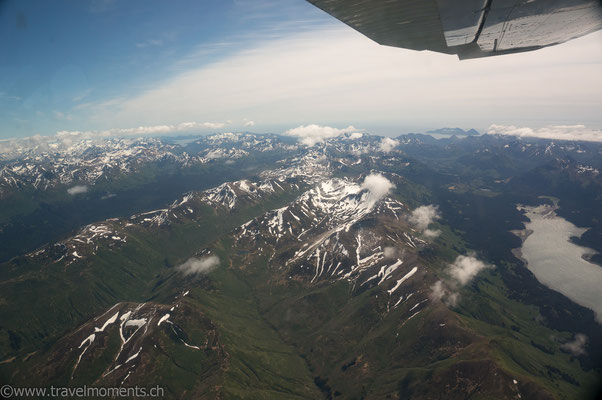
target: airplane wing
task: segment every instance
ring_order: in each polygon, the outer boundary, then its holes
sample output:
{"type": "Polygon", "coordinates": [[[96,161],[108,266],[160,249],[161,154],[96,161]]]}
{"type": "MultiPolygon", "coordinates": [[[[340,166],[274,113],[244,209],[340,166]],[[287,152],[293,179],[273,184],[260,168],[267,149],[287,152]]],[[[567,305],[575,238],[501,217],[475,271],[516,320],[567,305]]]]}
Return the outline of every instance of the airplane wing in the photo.
{"type": "Polygon", "coordinates": [[[306,0],[380,44],[416,50],[428,50],[450,54],[457,54],[460,59],[475,58],[534,50],[564,42],[590,33],[602,28],[602,0],[306,0]]]}

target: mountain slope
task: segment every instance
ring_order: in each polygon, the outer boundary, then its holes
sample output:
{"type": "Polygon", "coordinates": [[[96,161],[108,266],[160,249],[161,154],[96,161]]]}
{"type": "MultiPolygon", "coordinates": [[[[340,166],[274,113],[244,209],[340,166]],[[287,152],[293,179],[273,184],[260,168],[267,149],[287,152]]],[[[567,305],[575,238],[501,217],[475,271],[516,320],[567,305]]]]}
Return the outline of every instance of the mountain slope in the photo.
{"type": "MultiPolygon", "coordinates": [[[[597,381],[599,372],[589,354],[574,356],[563,348],[578,331],[553,323],[543,307],[534,307],[528,293],[521,297],[515,294],[529,284],[536,302],[548,293],[516,262],[492,257],[459,229],[470,225],[473,204],[490,207],[489,203],[468,202],[469,197],[433,184],[446,175],[432,172],[433,180],[410,180],[431,172],[418,161],[409,161],[401,154],[348,154],[350,148],[376,149],[374,137],[352,144],[345,138],[284,160],[277,168],[263,171],[258,179],[229,182],[202,192],[191,192],[161,209],[95,223],[60,241],[0,266],[1,376],[13,384],[35,382],[71,385],[162,385],[170,398],[459,398],[583,398],[597,381]],[[443,218],[421,223],[414,214],[442,193],[452,193],[457,203],[442,204],[443,218]],[[462,285],[454,278],[453,266],[465,258],[485,264],[462,285]],[[434,295],[437,285],[447,293],[434,295]]],[[[567,302],[555,302],[558,315],[582,315],[583,327],[588,326],[582,309],[567,302]]],[[[502,232],[507,210],[499,206],[502,232]]],[[[482,197],[501,203],[501,196],[482,197]]],[[[492,237],[499,238],[499,230],[491,230],[492,237]]],[[[590,327],[589,337],[600,331],[590,327]]],[[[489,248],[503,248],[502,241],[489,248]]]]}

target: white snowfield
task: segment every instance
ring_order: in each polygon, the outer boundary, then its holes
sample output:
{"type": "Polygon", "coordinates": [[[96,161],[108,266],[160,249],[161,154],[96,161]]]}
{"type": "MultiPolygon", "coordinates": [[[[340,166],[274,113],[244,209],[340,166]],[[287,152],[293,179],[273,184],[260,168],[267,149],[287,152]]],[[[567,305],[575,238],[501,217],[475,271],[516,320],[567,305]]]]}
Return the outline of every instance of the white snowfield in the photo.
{"type": "Polygon", "coordinates": [[[158,138],[119,138],[111,137],[79,138],[75,136],[64,141],[59,137],[40,137],[35,140],[19,139],[4,141],[0,147],[0,161],[5,161],[0,168],[0,199],[7,190],[30,186],[37,190],[46,190],[62,185],[81,184],[92,185],[101,180],[119,174],[130,174],[153,162],[168,162],[185,167],[197,164],[204,164],[220,159],[236,160],[249,156],[250,152],[263,152],[279,150],[296,151],[299,146],[287,144],[276,138],[266,135],[244,134],[234,134],[230,137],[219,134],[200,138],[195,141],[203,148],[196,154],[189,154],[181,151],[180,145],[167,143],[158,138]]]}
{"type": "MultiPolygon", "coordinates": [[[[418,271],[418,267],[404,264],[404,249],[418,249],[428,244],[407,223],[408,208],[404,204],[388,195],[390,189],[394,186],[386,177],[374,170],[369,176],[357,180],[330,177],[330,170],[322,164],[322,169],[305,184],[313,183],[312,187],[286,206],[270,211],[243,224],[234,232],[235,240],[242,245],[252,243],[251,249],[259,254],[269,254],[271,262],[280,248],[291,245],[295,251],[278,268],[298,268],[312,273],[308,278],[312,284],[322,279],[349,280],[361,285],[383,285],[390,296],[396,295],[391,301],[397,306],[403,299],[400,287],[418,271]],[[384,233],[376,230],[358,228],[365,219],[385,217],[406,225],[400,231],[384,233]],[[384,245],[399,248],[399,257],[390,261],[384,254],[384,245]],[[398,278],[394,281],[390,280],[394,276],[398,278]]],[[[298,176],[309,173],[312,168],[319,168],[317,156],[310,154],[304,159],[297,159],[295,165],[280,169],[282,173],[298,176]]],[[[277,169],[268,174],[275,178],[277,169]]]]}
{"type": "Polygon", "coordinates": [[[80,229],[77,234],[65,240],[56,243],[52,245],[46,245],[39,249],[26,255],[28,257],[45,257],[51,254],[63,254],[58,259],[54,259],[52,263],[64,262],[68,265],[80,260],[84,260],[97,253],[98,247],[101,242],[112,248],[119,247],[127,242],[127,235],[120,229],[119,224],[114,223],[118,220],[110,219],[103,222],[87,225],[80,229]]]}
{"type": "Polygon", "coordinates": [[[120,347],[110,365],[103,373],[103,377],[113,373],[118,369],[125,369],[128,373],[128,377],[136,367],[136,362],[144,353],[144,343],[148,343],[145,338],[156,333],[158,329],[171,329],[175,335],[185,347],[199,351],[203,348],[185,342],[173,327],[174,323],[170,320],[174,315],[174,311],[178,306],[184,295],[174,301],[174,303],[166,313],[167,306],[159,306],[155,304],[147,303],[136,304],[118,303],[93,320],[94,326],[89,334],[81,328],[74,334],[84,337],[77,348],[71,350],[78,351],[77,360],[72,370],[72,379],[82,361],[91,356],[90,348],[97,345],[101,345],[107,341],[103,338],[107,335],[119,335],[120,347]]]}

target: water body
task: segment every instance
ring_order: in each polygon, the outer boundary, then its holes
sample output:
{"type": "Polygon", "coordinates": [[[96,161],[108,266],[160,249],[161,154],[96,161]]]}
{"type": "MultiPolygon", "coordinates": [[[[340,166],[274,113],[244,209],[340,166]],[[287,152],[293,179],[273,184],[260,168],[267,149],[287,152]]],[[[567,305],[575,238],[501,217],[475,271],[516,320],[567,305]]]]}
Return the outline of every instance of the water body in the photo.
{"type": "Polygon", "coordinates": [[[179,138],[173,139],[175,138],[168,138],[164,140],[169,141],[170,141],[175,144],[177,144],[181,146],[185,146],[186,144],[191,143],[195,141],[200,139],[202,136],[198,135],[200,136],[195,136],[179,138]]]}
{"type": "Polygon", "coordinates": [[[594,250],[579,246],[570,241],[570,237],[580,237],[588,228],[579,228],[555,213],[557,206],[541,205],[536,207],[528,207],[518,206],[519,210],[523,210],[530,221],[525,224],[525,231],[514,232],[523,239],[523,244],[520,250],[520,254],[539,281],[548,287],[561,293],[577,303],[591,309],[595,312],[597,321],[602,323],[602,268],[586,260],[584,256],[595,253],[594,250]]]}
{"type": "MultiPolygon", "coordinates": [[[[454,135],[444,134],[430,133],[426,133],[429,135],[435,138],[436,139],[449,139],[453,137],[454,135]]],[[[467,135],[455,135],[455,137],[461,139],[468,137],[467,135]]]]}

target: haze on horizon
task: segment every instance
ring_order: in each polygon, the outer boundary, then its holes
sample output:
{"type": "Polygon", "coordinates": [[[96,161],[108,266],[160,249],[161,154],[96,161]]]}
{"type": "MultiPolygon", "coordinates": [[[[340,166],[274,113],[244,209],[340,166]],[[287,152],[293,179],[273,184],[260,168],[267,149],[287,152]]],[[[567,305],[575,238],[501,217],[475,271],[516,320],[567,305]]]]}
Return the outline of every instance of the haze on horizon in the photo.
{"type": "Polygon", "coordinates": [[[344,129],[348,126],[379,135],[393,135],[448,126],[486,130],[493,124],[505,132],[549,132],[549,126],[583,125],[579,133],[600,138],[602,99],[602,32],[598,32],[560,45],[528,53],[461,61],[454,56],[380,46],[303,0],[249,0],[164,3],[108,1],[79,2],[58,1],[51,4],[33,1],[3,2],[0,6],[0,44],[5,55],[0,61],[0,139],[54,134],[61,131],[135,133],[164,133],[232,131],[250,130],[259,133],[282,133],[299,126],[314,124],[344,129]]]}

